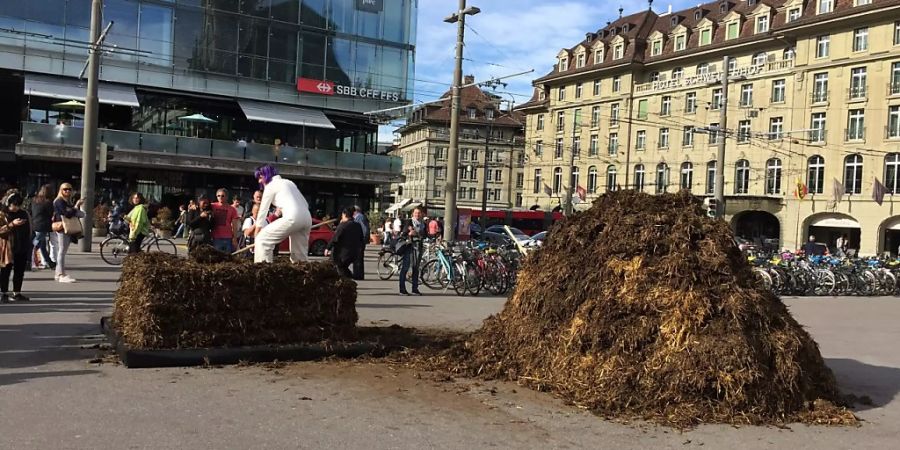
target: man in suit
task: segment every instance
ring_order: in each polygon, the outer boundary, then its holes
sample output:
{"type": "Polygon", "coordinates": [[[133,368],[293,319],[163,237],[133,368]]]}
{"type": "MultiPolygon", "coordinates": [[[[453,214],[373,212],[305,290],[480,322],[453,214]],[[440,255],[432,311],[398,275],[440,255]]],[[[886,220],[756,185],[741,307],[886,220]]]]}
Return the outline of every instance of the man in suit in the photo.
{"type": "Polygon", "coordinates": [[[354,209],[350,208],[345,208],[341,214],[341,221],[328,245],[326,252],[326,256],[331,256],[333,262],[342,276],[353,278],[348,266],[355,262],[364,243],[363,230],[359,223],[353,220],[354,209]]]}
{"type": "Polygon", "coordinates": [[[352,220],[361,226],[363,237],[363,243],[356,258],[353,263],[353,278],[356,280],[364,280],[364,270],[365,247],[368,240],[370,229],[368,221],[360,206],[355,206],[352,220]]]}

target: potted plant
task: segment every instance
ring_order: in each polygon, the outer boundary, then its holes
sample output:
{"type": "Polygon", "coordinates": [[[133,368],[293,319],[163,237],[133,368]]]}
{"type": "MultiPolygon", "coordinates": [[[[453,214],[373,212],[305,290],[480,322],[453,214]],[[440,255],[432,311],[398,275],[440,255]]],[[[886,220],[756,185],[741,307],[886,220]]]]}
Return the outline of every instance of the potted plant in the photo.
{"type": "Polygon", "coordinates": [[[105,204],[100,204],[93,209],[93,237],[107,237],[108,231],[110,208],[105,204]]]}
{"type": "Polygon", "coordinates": [[[370,242],[375,245],[381,245],[383,240],[383,235],[378,231],[380,226],[382,226],[382,221],[381,217],[379,213],[375,211],[369,211],[367,218],[369,223],[370,237],[370,242]]]}
{"type": "Polygon", "coordinates": [[[174,221],[172,218],[173,214],[171,209],[167,207],[162,207],[157,212],[156,217],[152,218],[151,224],[159,233],[160,237],[171,238],[174,228],[174,221]]]}

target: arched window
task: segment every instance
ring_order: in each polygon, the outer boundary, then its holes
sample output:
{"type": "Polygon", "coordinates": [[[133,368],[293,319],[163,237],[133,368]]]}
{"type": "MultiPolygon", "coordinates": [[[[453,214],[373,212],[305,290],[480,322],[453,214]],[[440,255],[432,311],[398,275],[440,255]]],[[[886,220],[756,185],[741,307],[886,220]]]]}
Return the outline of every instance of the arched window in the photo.
{"type": "Polygon", "coordinates": [[[592,193],[592,194],[597,192],[598,180],[598,172],[596,166],[589,167],[588,176],[587,189],[588,193],[592,193]]]}
{"type": "Polygon", "coordinates": [[[766,163],[766,194],[772,195],[781,193],[782,163],[779,158],[771,158],[766,163]]]}
{"type": "Polygon", "coordinates": [[[616,190],[617,182],[617,171],[615,165],[608,165],[606,173],[606,191],[611,192],[616,190]]]}
{"type": "Polygon", "coordinates": [[[562,170],[559,166],[553,169],[553,193],[558,195],[561,190],[562,182],[562,170]]]}
{"type": "Polygon", "coordinates": [[[750,164],[745,158],[737,161],[736,165],[735,184],[735,194],[747,194],[749,190],[750,164]]]}
{"type": "Polygon", "coordinates": [[[681,183],[680,185],[682,190],[691,190],[692,186],[693,178],[693,166],[691,162],[683,162],[681,166],[681,183]]]}
{"type": "Polygon", "coordinates": [[[850,194],[860,194],[862,189],[862,179],[863,159],[861,155],[855,154],[857,155],[850,155],[845,158],[845,166],[844,179],[845,193],[850,194]]]}
{"type": "Polygon", "coordinates": [[[783,51],[783,59],[786,60],[792,60],[795,58],[796,52],[795,48],[793,47],[789,47],[783,51]]]}
{"type": "Polygon", "coordinates": [[[684,72],[683,68],[679,67],[677,67],[672,70],[672,79],[679,79],[683,77],[684,72]]]}
{"type": "Polygon", "coordinates": [[[667,164],[661,162],[657,165],[656,172],[656,193],[658,194],[666,192],[669,182],[669,169],[667,164]]]}
{"type": "Polygon", "coordinates": [[[716,178],[716,161],[709,161],[706,166],[707,170],[706,175],[706,194],[714,194],[715,190],[716,178]]]}
{"type": "Polygon", "coordinates": [[[822,194],[824,191],[824,184],[825,162],[824,158],[818,155],[814,155],[808,159],[808,166],[807,187],[810,194],[822,194]]]}
{"type": "Polygon", "coordinates": [[[885,171],[884,178],[887,191],[891,194],[895,194],[900,193],[900,173],[900,154],[896,153],[888,153],[885,158],[885,171]]]}
{"type": "Polygon", "coordinates": [[[701,63],[696,66],[696,75],[704,75],[709,73],[709,64],[707,63],[701,63]]]}
{"type": "Polygon", "coordinates": [[[571,174],[571,178],[570,180],[572,188],[575,189],[579,186],[580,178],[580,168],[577,166],[573,166],[571,174]]]}
{"type": "Polygon", "coordinates": [[[633,188],[637,191],[643,191],[645,184],[645,169],[643,164],[637,164],[635,167],[633,188]]]}
{"type": "Polygon", "coordinates": [[[759,66],[763,65],[767,62],[768,58],[768,54],[764,52],[760,52],[760,53],[755,54],[752,59],[752,64],[755,66],[759,66]]]}

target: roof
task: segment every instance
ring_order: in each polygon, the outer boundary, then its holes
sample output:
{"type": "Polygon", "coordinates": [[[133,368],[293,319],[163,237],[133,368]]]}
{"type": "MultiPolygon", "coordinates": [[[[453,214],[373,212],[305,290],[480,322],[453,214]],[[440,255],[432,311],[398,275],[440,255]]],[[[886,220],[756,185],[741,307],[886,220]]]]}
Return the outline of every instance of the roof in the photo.
{"type": "MultiPolygon", "coordinates": [[[[506,127],[519,128],[524,126],[524,114],[517,110],[511,111],[504,111],[499,108],[498,98],[495,94],[483,91],[478,85],[470,85],[460,89],[460,123],[464,125],[490,125],[496,127],[506,127]],[[469,118],[469,108],[476,109],[475,118],[469,118]],[[486,113],[488,109],[493,110],[493,119],[487,118],[486,113]]],[[[449,90],[441,96],[448,99],[440,103],[426,105],[411,114],[407,127],[416,125],[420,123],[432,122],[449,123],[451,116],[451,93],[449,90]]]]}

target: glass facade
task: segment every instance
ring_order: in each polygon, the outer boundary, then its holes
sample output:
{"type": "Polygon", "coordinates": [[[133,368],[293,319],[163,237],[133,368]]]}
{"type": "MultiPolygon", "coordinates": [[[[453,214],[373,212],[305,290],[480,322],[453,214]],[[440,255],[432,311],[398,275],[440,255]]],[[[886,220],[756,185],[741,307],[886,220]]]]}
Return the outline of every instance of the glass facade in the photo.
{"type": "MultiPolygon", "coordinates": [[[[131,84],[356,111],[377,109],[381,100],[356,97],[328,96],[296,92],[297,77],[332,81],[336,84],[398,93],[401,100],[411,99],[417,0],[248,0],[104,0],[104,25],[114,21],[105,45],[112,49],[103,56],[101,79],[131,84]]],[[[0,67],[77,77],[85,60],[90,21],[91,0],[42,0],[25,2],[0,1],[0,67]]]]}

